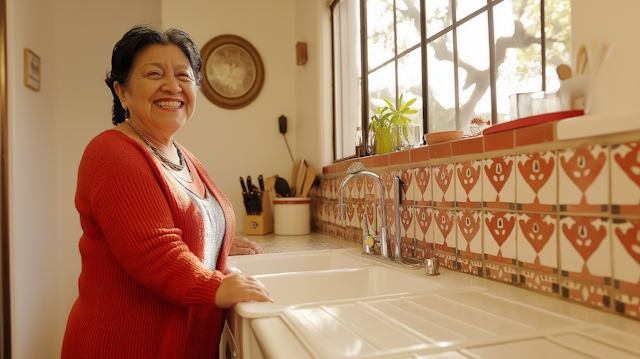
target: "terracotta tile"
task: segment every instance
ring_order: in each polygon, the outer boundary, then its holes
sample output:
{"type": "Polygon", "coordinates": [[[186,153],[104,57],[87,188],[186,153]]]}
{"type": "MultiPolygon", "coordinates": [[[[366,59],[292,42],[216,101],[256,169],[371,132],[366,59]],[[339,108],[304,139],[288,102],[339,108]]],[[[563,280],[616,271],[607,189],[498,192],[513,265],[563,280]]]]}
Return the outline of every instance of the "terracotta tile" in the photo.
{"type": "Polygon", "coordinates": [[[517,232],[517,219],[515,213],[494,211],[485,211],[483,224],[484,238],[483,248],[484,250],[484,259],[499,262],[511,264],[516,264],[517,232]]]}
{"type": "Polygon", "coordinates": [[[416,241],[416,245],[414,247],[414,258],[424,261],[427,257],[429,257],[433,254],[432,243],[428,243],[421,241],[416,241]]]}
{"type": "Polygon", "coordinates": [[[378,195],[379,189],[379,188],[375,181],[370,177],[365,177],[364,181],[365,193],[365,202],[374,201],[378,198],[379,194],[378,195]]]}
{"type": "Polygon", "coordinates": [[[429,244],[433,243],[434,237],[434,232],[435,226],[433,223],[434,218],[432,209],[427,207],[416,207],[414,211],[414,217],[415,237],[418,241],[422,241],[429,244]]]}
{"type": "Polygon", "coordinates": [[[557,204],[557,171],[556,167],[557,161],[556,153],[552,151],[519,155],[516,158],[517,175],[516,180],[516,197],[517,209],[538,211],[555,212],[557,204]]]}
{"type": "Polygon", "coordinates": [[[560,259],[562,276],[593,283],[610,285],[612,276],[611,247],[609,235],[609,221],[605,218],[581,216],[562,216],[559,221],[560,249],[560,259]]]}
{"type": "Polygon", "coordinates": [[[392,203],[395,198],[394,187],[394,179],[396,175],[396,170],[393,170],[382,173],[381,176],[380,176],[383,182],[385,192],[386,200],[387,203],[392,203]]]}
{"type": "MultiPolygon", "coordinates": [[[[348,202],[353,202],[355,199],[355,193],[356,181],[355,179],[351,179],[346,185],[344,190],[345,192],[345,200],[348,202]]],[[[338,200],[339,194],[339,187],[341,183],[333,183],[335,184],[337,189],[336,194],[336,200],[338,200]]]]}
{"type": "Polygon", "coordinates": [[[478,260],[464,257],[457,256],[457,271],[464,273],[475,275],[483,278],[484,273],[483,268],[483,264],[482,260],[478,260]]]}
{"type": "Polygon", "coordinates": [[[452,152],[453,156],[461,155],[476,154],[484,153],[483,137],[475,137],[451,142],[452,152]]]}
{"type": "Polygon", "coordinates": [[[558,153],[559,168],[558,175],[559,201],[560,211],[577,212],[609,212],[609,191],[605,190],[609,188],[609,177],[608,148],[597,145],[576,149],[566,149],[558,153]]]}
{"type": "Polygon", "coordinates": [[[629,317],[636,319],[640,319],[640,296],[627,293],[617,293],[615,296],[615,308],[616,312],[620,313],[629,317]]]}
{"type": "Polygon", "coordinates": [[[456,171],[455,182],[456,186],[455,190],[456,194],[456,207],[474,208],[478,208],[482,207],[482,168],[483,170],[482,160],[470,160],[468,161],[458,162],[456,165],[456,171]]]}
{"type": "Polygon", "coordinates": [[[357,178],[350,180],[355,183],[354,190],[354,195],[353,197],[356,202],[364,202],[365,196],[365,190],[364,181],[365,181],[364,177],[355,177],[357,178]]]}
{"type": "Polygon", "coordinates": [[[397,170],[397,173],[400,178],[402,182],[401,188],[402,190],[402,204],[407,205],[412,205],[414,201],[415,196],[414,191],[415,193],[415,186],[414,173],[413,169],[403,169],[401,170],[397,170]]]}
{"type": "MultiPolygon", "coordinates": [[[[366,214],[367,220],[368,230],[370,234],[375,235],[377,234],[378,222],[378,217],[376,214],[376,204],[372,202],[366,202],[364,209],[366,214]]],[[[360,226],[364,229],[364,223],[360,226]]]]}
{"type": "Polygon", "coordinates": [[[560,286],[558,280],[556,276],[545,273],[541,273],[533,271],[522,269],[520,272],[520,284],[525,288],[547,293],[559,294],[560,290],[560,286]]]}
{"type": "Polygon", "coordinates": [[[400,151],[389,154],[389,164],[393,166],[393,165],[397,165],[406,164],[410,163],[410,151],[408,150],[403,150],[405,151],[400,151]]]}
{"type": "Polygon", "coordinates": [[[516,195],[516,181],[515,156],[503,156],[483,160],[483,179],[482,183],[483,193],[483,207],[490,208],[515,209],[516,195]]]}
{"type": "Polygon", "coordinates": [[[440,267],[449,269],[453,270],[457,270],[457,258],[455,254],[438,250],[433,251],[439,258],[440,267]]]}
{"type": "Polygon", "coordinates": [[[415,148],[411,150],[410,151],[410,159],[412,163],[424,161],[428,161],[430,159],[429,154],[429,147],[427,146],[420,146],[422,147],[415,148]]]}
{"type": "Polygon", "coordinates": [[[449,140],[449,142],[438,144],[436,144],[428,146],[430,159],[434,159],[441,158],[451,157],[451,143],[449,140]]]}
{"type": "Polygon", "coordinates": [[[536,125],[518,129],[514,130],[516,131],[515,138],[516,136],[516,146],[523,146],[540,143],[549,142],[554,141],[554,123],[552,122],[536,125]]]}
{"type": "Polygon", "coordinates": [[[389,159],[389,155],[387,154],[383,154],[379,155],[373,156],[373,167],[385,167],[390,165],[389,159]]]}
{"type": "Polygon", "coordinates": [[[328,200],[330,195],[330,190],[329,186],[330,184],[330,180],[325,178],[322,178],[321,181],[321,198],[324,200],[328,200]]]}
{"type": "Polygon", "coordinates": [[[332,192],[331,196],[331,200],[337,201],[338,200],[339,188],[342,181],[342,177],[337,177],[333,179],[332,192]]]}
{"type": "Polygon", "coordinates": [[[433,181],[433,201],[435,206],[449,207],[453,207],[455,203],[455,185],[451,185],[455,182],[455,163],[450,163],[448,164],[442,164],[438,166],[434,166],[432,169],[433,181]]]}
{"type": "Polygon", "coordinates": [[[400,206],[399,209],[400,213],[401,227],[401,235],[403,240],[413,240],[415,237],[415,229],[414,212],[414,208],[409,206],[400,206]]]}
{"type": "Polygon", "coordinates": [[[482,212],[479,210],[469,210],[465,209],[456,211],[457,231],[457,254],[460,256],[477,260],[482,260],[482,227],[483,222],[482,217],[482,212]]]}
{"type": "Polygon", "coordinates": [[[395,240],[395,230],[397,223],[395,223],[395,215],[392,204],[388,204],[385,206],[386,212],[387,226],[389,227],[390,237],[395,240]]]}
{"type": "Polygon", "coordinates": [[[516,146],[514,146],[515,131],[513,130],[512,130],[491,134],[484,136],[484,151],[486,152],[499,150],[512,149],[516,146]]]}
{"type": "Polygon", "coordinates": [[[327,174],[331,173],[335,173],[336,171],[336,165],[330,165],[323,167],[323,173],[327,174]]]}
{"type": "Polygon", "coordinates": [[[561,294],[564,298],[576,301],[602,308],[609,308],[611,305],[611,292],[609,288],[605,286],[593,285],[595,284],[579,282],[569,279],[563,279],[562,282],[561,294]]]}
{"type": "Polygon", "coordinates": [[[435,248],[439,250],[454,253],[456,248],[456,215],[455,210],[434,208],[434,215],[433,224],[435,225],[434,232],[434,240],[435,248]]]}
{"type": "Polygon", "coordinates": [[[518,268],[500,263],[489,261],[484,261],[485,271],[485,277],[489,279],[515,284],[519,284],[519,272],[518,268]]]}
{"type": "Polygon", "coordinates": [[[359,227],[359,221],[357,215],[357,204],[352,203],[348,203],[346,211],[347,218],[344,220],[345,226],[348,229],[355,229],[359,227]]]}
{"type": "Polygon", "coordinates": [[[612,146],[611,151],[611,196],[612,212],[615,214],[640,214],[640,142],[633,142],[620,145],[612,146]]]}
{"type": "Polygon", "coordinates": [[[518,253],[517,257],[519,266],[549,273],[558,273],[557,232],[557,216],[552,214],[520,213],[517,218],[517,243],[518,253]]]}
{"type": "Polygon", "coordinates": [[[615,288],[640,294],[640,220],[634,220],[614,219],[612,225],[614,286],[615,288]]]}
{"type": "Polygon", "coordinates": [[[414,175],[414,200],[416,204],[421,205],[431,205],[433,197],[432,190],[432,176],[431,167],[420,167],[413,169],[414,175]]]}
{"type": "Polygon", "coordinates": [[[336,171],[337,173],[346,172],[347,168],[355,161],[351,160],[345,160],[347,161],[338,162],[336,165],[336,171]]]}
{"type": "Polygon", "coordinates": [[[357,160],[362,163],[365,167],[366,168],[373,168],[374,166],[374,160],[375,156],[369,156],[365,157],[362,157],[357,160]]]}

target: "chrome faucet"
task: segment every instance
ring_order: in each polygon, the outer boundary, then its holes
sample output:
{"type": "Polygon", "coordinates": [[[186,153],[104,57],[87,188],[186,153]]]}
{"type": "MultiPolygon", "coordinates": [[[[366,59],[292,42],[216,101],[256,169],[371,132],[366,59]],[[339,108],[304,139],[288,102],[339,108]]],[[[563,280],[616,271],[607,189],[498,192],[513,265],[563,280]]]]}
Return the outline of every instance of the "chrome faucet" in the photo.
{"type": "Polygon", "coordinates": [[[369,234],[366,213],[363,216],[363,256],[371,256],[375,259],[380,259],[385,262],[405,268],[418,269],[423,263],[405,258],[402,255],[401,221],[399,212],[399,208],[401,193],[401,181],[399,177],[394,177],[394,182],[393,186],[394,194],[394,201],[393,205],[395,217],[395,237],[393,254],[391,254],[391,244],[389,230],[386,218],[386,198],[383,183],[377,174],[365,170],[365,166],[359,162],[355,162],[348,167],[347,174],[342,181],[339,187],[338,200],[338,215],[341,220],[346,218],[345,213],[346,213],[345,194],[344,188],[351,179],[362,176],[372,178],[377,185],[379,190],[381,210],[381,218],[382,222],[376,237],[369,234]],[[375,252],[376,243],[379,243],[380,251],[379,257],[375,252]]]}

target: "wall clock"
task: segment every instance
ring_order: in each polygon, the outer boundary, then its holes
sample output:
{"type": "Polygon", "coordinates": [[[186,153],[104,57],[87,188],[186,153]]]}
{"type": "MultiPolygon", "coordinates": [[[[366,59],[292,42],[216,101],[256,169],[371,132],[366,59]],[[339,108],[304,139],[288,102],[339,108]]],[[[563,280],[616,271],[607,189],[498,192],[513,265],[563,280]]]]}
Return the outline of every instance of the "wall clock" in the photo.
{"type": "Polygon", "coordinates": [[[263,85],[265,76],[264,67],[260,56],[256,49],[246,40],[234,35],[222,35],[212,39],[202,48],[201,53],[203,62],[202,71],[203,78],[202,85],[202,91],[209,100],[218,106],[228,109],[238,109],[249,105],[259,94],[263,85]]]}

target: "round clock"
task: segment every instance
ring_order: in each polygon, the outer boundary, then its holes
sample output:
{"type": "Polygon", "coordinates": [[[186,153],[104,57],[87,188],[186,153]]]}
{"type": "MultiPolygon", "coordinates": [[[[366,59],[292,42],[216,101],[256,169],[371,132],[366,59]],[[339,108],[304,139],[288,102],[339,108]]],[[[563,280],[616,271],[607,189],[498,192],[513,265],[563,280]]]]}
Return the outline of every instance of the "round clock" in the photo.
{"type": "Polygon", "coordinates": [[[264,80],[264,67],[260,56],[256,49],[246,40],[234,35],[222,35],[211,40],[202,48],[201,53],[203,62],[202,71],[203,78],[202,85],[202,91],[209,100],[218,106],[228,109],[237,109],[247,106],[257,97],[261,90],[264,80]]]}

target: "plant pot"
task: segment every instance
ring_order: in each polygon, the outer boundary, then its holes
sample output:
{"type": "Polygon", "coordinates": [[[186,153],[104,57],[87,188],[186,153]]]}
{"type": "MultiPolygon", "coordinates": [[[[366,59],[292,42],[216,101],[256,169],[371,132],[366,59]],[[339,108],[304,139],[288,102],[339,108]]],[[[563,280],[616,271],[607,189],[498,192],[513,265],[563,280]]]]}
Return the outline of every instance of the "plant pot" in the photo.
{"type": "Polygon", "coordinates": [[[380,128],[376,129],[376,154],[388,153],[393,151],[393,143],[392,128],[388,127],[380,128]]]}
{"type": "Polygon", "coordinates": [[[398,151],[412,148],[420,144],[420,130],[419,126],[415,125],[402,125],[400,126],[392,126],[391,129],[392,143],[393,151],[398,151]]]}

